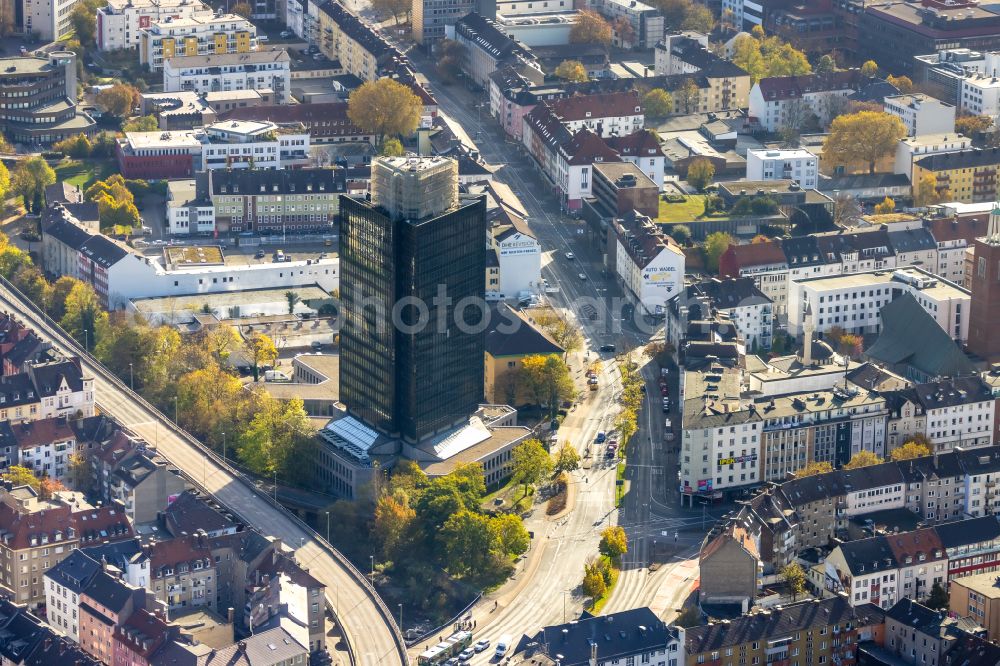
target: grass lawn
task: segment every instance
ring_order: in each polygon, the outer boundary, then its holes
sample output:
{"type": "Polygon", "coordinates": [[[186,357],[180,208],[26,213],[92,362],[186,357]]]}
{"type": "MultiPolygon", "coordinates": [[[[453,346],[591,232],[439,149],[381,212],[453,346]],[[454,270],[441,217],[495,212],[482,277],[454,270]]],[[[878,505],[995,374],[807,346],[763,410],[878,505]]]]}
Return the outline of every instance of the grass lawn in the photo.
{"type": "Polygon", "coordinates": [[[611,572],[611,582],[607,585],[605,594],[595,600],[594,598],[590,611],[594,615],[599,614],[601,610],[610,597],[617,582],[618,582],[620,574],[620,569],[612,565],[611,572]]]}
{"type": "Polygon", "coordinates": [[[694,221],[704,213],[704,195],[685,195],[685,201],[682,203],[668,203],[661,198],[659,202],[659,208],[658,221],[668,223],[681,223],[694,221]]]}
{"type": "Polygon", "coordinates": [[[95,181],[104,179],[117,172],[117,163],[113,160],[90,159],[85,161],[75,160],[64,161],[54,168],[58,181],[66,182],[83,189],[95,181]]]}

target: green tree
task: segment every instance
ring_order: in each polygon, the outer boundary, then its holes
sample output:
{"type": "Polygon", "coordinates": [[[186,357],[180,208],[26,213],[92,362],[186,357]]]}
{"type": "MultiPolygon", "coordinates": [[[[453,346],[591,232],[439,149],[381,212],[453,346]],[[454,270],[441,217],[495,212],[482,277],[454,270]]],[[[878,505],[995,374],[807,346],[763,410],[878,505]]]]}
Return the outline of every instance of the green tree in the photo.
{"type": "Polygon", "coordinates": [[[688,168],[686,176],[686,181],[699,191],[704,191],[707,186],[712,183],[715,173],[715,169],[711,161],[705,158],[697,158],[691,162],[688,168]]]}
{"type": "Polygon", "coordinates": [[[601,554],[615,562],[620,562],[621,558],[628,550],[628,539],[624,529],[620,526],[611,526],[602,531],[599,547],[599,551],[601,554]]]}
{"type": "Polygon", "coordinates": [[[491,537],[492,547],[505,557],[513,557],[518,556],[526,552],[530,544],[530,536],[520,517],[514,514],[502,514],[489,519],[488,525],[491,537]]]}
{"type": "Polygon", "coordinates": [[[91,348],[97,343],[99,338],[98,329],[103,327],[107,323],[108,315],[103,309],[96,294],[91,286],[79,281],[70,291],[65,300],[65,312],[60,322],[62,328],[81,344],[84,344],[91,348]]]}
{"type": "Polygon", "coordinates": [[[469,56],[467,48],[462,44],[454,40],[448,39],[443,39],[436,45],[437,63],[436,67],[438,71],[446,80],[453,81],[457,80],[467,65],[469,56]]]}
{"type": "Polygon", "coordinates": [[[842,164],[860,162],[868,164],[870,174],[874,173],[878,159],[895,151],[897,144],[906,134],[906,128],[898,117],[890,114],[866,111],[837,116],[833,121],[823,147],[824,156],[842,164]]]}
{"type": "Polygon", "coordinates": [[[269,477],[277,471],[282,473],[282,478],[287,478],[294,470],[290,467],[301,466],[301,459],[294,456],[297,446],[305,439],[312,439],[312,432],[301,398],[284,401],[276,400],[262,391],[257,391],[258,408],[246,430],[240,434],[237,449],[240,460],[255,474],[269,477]]]}
{"type": "Polygon", "coordinates": [[[594,11],[585,9],[578,12],[578,17],[570,32],[569,39],[571,43],[610,45],[612,37],[612,27],[601,15],[594,11]]]}
{"type": "Polygon", "coordinates": [[[288,314],[293,314],[296,305],[300,303],[301,299],[297,293],[293,291],[288,291],[284,293],[286,299],[288,307],[288,314]]]}
{"type": "Polygon", "coordinates": [[[567,81],[574,82],[586,82],[589,78],[585,67],[579,60],[564,60],[555,69],[554,74],[558,77],[567,81]]]}
{"type": "Polygon", "coordinates": [[[607,592],[607,586],[601,571],[596,563],[587,563],[585,566],[585,572],[582,584],[583,592],[589,597],[594,600],[602,598],[607,592]]]}
{"type": "Polygon", "coordinates": [[[555,470],[561,472],[573,471],[579,468],[580,460],[580,456],[577,450],[568,442],[564,442],[557,453],[555,466],[555,470]]]}
{"type": "Polygon", "coordinates": [[[376,148],[380,149],[386,138],[411,135],[418,126],[423,108],[422,100],[408,86],[389,78],[384,78],[373,81],[369,81],[352,91],[348,101],[348,115],[351,122],[356,126],[374,135],[376,142],[376,148]]]}
{"type": "Polygon", "coordinates": [[[671,228],[670,235],[679,245],[685,245],[692,239],[692,233],[690,228],[686,225],[676,225],[671,228]]]}
{"type": "Polygon", "coordinates": [[[874,60],[866,60],[862,65],[860,69],[862,75],[866,77],[873,77],[877,75],[879,68],[877,64],[874,60]]]}
{"type": "Polygon", "coordinates": [[[82,284],[78,279],[68,276],[62,276],[56,280],[52,287],[52,291],[48,314],[53,320],[60,321],[65,315],[65,311],[66,301],[73,288],[78,284],[82,284]]]}
{"type": "Polygon", "coordinates": [[[823,55],[817,62],[815,69],[816,74],[829,74],[835,72],[837,68],[835,59],[829,55],[823,55]]]}
{"type": "Polygon", "coordinates": [[[928,607],[936,610],[945,610],[949,608],[950,602],[949,594],[939,582],[934,582],[931,589],[930,594],[927,599],[926,604],[928,607]]]}
{"type": "Polygon", "coordinates": [[[69,18],[75,37],[83,47],[94,47],[96,43],[96,10],[103,5],[100,0],[81,0],[73,6],[69,18]]]}
{"type": "Polygon", "coordinates": [[[70,157],[78,159],[83,159],[89,157],[92,151],[92,144],[85,134],[81,133],[77,135],[63,140],[52,145],[52,150],[60,152],[70,157]]]}
{"type": "Polygon", "coordinates": [[[645,93],[642,99],[642,107],[646,117],[657,119],[667,117],[673,110],[673,99],[669,92],[661,88],[654,88],[645,93]]]}
{"type": "Polygon", "coordinates": [[[724,232],[714,232],[706,238],[704,247],[707,269],[711,272],[718,272],[719,266],[719,260],[722,254],[727,250],[730,245],[734,244],[734,239],[728,234],[724,232]]]}
{"type": "Polygon", "coordinates": [[[491,552],[492,538],[489,519],[483,515],[466,510],[461,510],[448,518],[443,525],[440,536],[443,547],[446,569],[455,576],[463,576],[481,572],[489,567],[489,556],[491,552]]]}
{"type": "Polygon", "coordinates": [[[783,567],[780,572],[780,577],[792,593],[793,601],[800,595],[805,592],[806,582],[806,576],[804,571],[798,563],[792,563],[783,567]]]}
{"type": "Polygon", "coordinates": [[[148,115],[129,119],[122,127],[122,131],[127,132],[151,132],[159,130],[159,124],[155,115],[148,115]]]}
{"type": "Polygon", "coordinates": [[[396,138],[389,138],[383,144],[381,154],[382,156],[391,157],[399,157],[404,155],[405,151],[401,142],[396,138]]]}
{"type": "Polygon", "coordinates": [[[694,79],[689,77],[685,79],[681,85],[673,91],[674,109],[683,111],[686,114],[697,112],[700,104],[701,91],[694,79]]]}
{"type": "Polygon", "coordinates": [[[528,494],[529,487],[539,482],[547,476],[552,473],[553,467],[552,459],[538,439],[529,439],[515,447],[512,452],[512,480],[516,483],[522,484],[524,488],[524,496],[528,494]]]}
{"type": "Polygon", "coordinates": [[[56,174],[42,157],[35,156],[19,162],[10,179],[10,185],[11,193],[22,198],[25,208],[28,208],[36,193],[43,193],[46,186],[56,182],[56,174]]]}
{"type": "Polygon", "coordinates": [[[633,409],[626,408],[621,411],[616,418],[615,423],[615,429],[621,433],[623,447],[627,445],[638,428],[637,412],[633,409]]]}
{"type": "Polygon", "coordinates": [[[848,463],[842,468],[847,470],[856,469],[879,464],[883,462],[882,459],[872,452],[867,450],[860,450],[859,452],[853,455],[848,463]]]}
{"type": "Polygon", "coordinates": [[[48,282],[40,269],[35,265],[25,262],[16,269],[11,280],[15,287],[19,290],[33,302],[47,312],[51,302],[53,289],[48,282]]]}
{"type": "Polygon", "coordinates": [[[247,2],[242,0],[232,5],[230,11],[232,13],[242,17],[248,19],[252,16],[252,6],[247,2]]]}
{"type": "Polygon", "coordinates": [[[180,425],[186,430],[202,439],[213,438],[223,432],[231,433],[228,442],[233,443],[240,427],[239,420],[240,412],[246,412],[243,405],[247,399],[243,386],[238,377],[233,376],[214,363],[209,363],[206,367],[195,369],[180,376],[176,383],[177,408],[180,425]]]}
{"type": "Polygon", "coordinates": [[[278,353],[273,341],[268,335],[255,331],[245,336],[243,343],[243,347],[244,351],[252,365],[254,382],[259,380],[259,366],[267,364],[271,364],[277,359],[278,353]]]}
{"type": "Polygon", "coordinates": [[[31,486],[37,493],[40,483],[39,479],[31,468],[25,466],[15,465],[11,465],[6,472],[0,474],[0,478],[16,487],[19,486],[31,486]]]}
{"type": "Polygon", "coordinates": [[[833,472],[833,465],[829,462],[824,461],[822,462],[811,462],[795,473],[795,478],[800,478],[833,472]]]}

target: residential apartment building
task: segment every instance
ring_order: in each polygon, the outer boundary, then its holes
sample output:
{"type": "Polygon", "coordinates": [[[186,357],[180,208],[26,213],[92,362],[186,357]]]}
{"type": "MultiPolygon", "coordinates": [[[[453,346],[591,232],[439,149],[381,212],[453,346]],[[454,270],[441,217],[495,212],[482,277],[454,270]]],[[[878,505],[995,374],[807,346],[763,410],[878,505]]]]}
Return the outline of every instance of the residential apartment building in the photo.
{"type": "Polygon", "coordinates": [[[951,648],[960,641],[972,638],[983,632],[973,617],[952,617],[935,609],[929,608],[909,598],[902,598],[897,604],[886,612],[883,642],[883,648],[890,658],[914,664],[926,664],[930,666],[941,666],[966,662],[966,658],[950,655],[951,648]]]}
{"type": "Polygon", "coordinates": [[[988,639],[995,642],[1000,635],[1000,580],[996,573],[991,572],[958,577],[951,581],[949,593],[949,611],[959,617],[970,617],[986,630],[988,639]]]}
{"type": "Polygon", "coordinates": [[[849,332],[862,334],[878,332],[880,328],[880,308],[903,293],[911,293],[920,304],[953,339],[963,343],[968,337],[970,297],[968,290],[943,280],[916,266],[806,279],[790,283],[788,295],[788,328],[790,334],[797,336],[803,333],[807,318],[813,331],[822,333],[835,326],[842,328],[849,332]]]}
{"type": "Polygon", "coordinates": [[[45,602],[46,594],[45,574],[78,547],[128,539],[134,536],[132,528],[120,506],[112,505],[96,508],[88,504],[78,493],[58,493],[52,500],[41,500],[28,485],[14,488],[7,486],[0,489],[0,586],[6,588],[15,602],[35,608],[45,602]]]}
{"type": "Polygon", "coordinates": [[[79,645],[83,650],[102,663],[109,664],[114,661],[114,635],[117,628],[123,625],[135,610],[145,607],[147,590],[130,585],[104,570],[96,574],[92,580],[79,594],[79,645]]]}
{"type": "MultiPolygon", "coordinates": [[[[350,74],[364,81],[372,81],[400,70],[405,62],[405,58],[367,25],[338,2],[326,2],[318,5],[316,42],[322,53],[331,60],[338,61],[346,74],[350,74]]],[[[414,37],[419,41],[417,15],[420,6],[415,4],[413,20],[414,37]]],[[[444,21],[435,16],[435,21],[441,20],[439,38],[444,36],[444,21]]],[[[451,10],[451,5],[440,0],[427,0],[431,2],[437,1],[451,10]]],[[[469,12],[465,11],[454,16],[450,23],[469,12]]]]}
{"type": "Polygon", "coordinates": [[[907,130],[908,136],[934,135],[953,132],[956,112],[955,106],[922,93],[913,93],[885,97],[883,101],[883,108],[885,112],[900,118],[907,130]]]}
{"type": "Polygon", "coordinates": [[[734,325],[737,332],[748,348],[763,350],[770,350],[774,325],[772,303],[755,285],[753,280],[748,277],[722,280],[712,280],[688,286],[677,298],[682,299],[688,310],[697,303],[703,312],[712,311],[722,314],[734,325]]]}
{"type": "Polygon", "coordinates": [[[590,0],[589,7],[603,16],[613,25],[623,19],[628,22],[632,30],[625,34],[613,33],[613,42],[617,46],[624,48],[652,49],[663,39],[665,27],[663,14],[654,7],[638,0],[590,0]]]}
{"type": "Polygon", "coordinates": [[[24,32],[36,34],[38,39],[47,42],[57,41],[72,33],[72,25],[69,17],[77,0],[26,0],[18,9],[15,15],[15,21],[9,24],[12,28],[16,25],[23,26],[24,32]]]}
{"type": "Polygon", "coordinates": [[[79,617],[80,595],[103,569],[101,562],[93,559],[76,548],[44,574],[46,619],[55,630],[71,639],[75,643],[80,643],[79,626],[79,617]]]}
{"type": "Polygon", "coordinates": [[[627,299],[648,315],[663,315],[667,302],[681,290],[683,283],[685,256],[680,247],[649,218],[632,216],[612,221],[613,231],[609,243],[614,242],[614,269],[619,280],[625,288],[627,299]]]}
{"type": "Polygon", "coordinates": [[[232,53],[248,53],[257,49],[257,34],[255,25],[237,14],[196,15],[175,20],[167,19],[140,29],[138,49],[141,64],[148,66],[154,72],[162,70],[165,61],[176,56],[221,55],[232,53]]]}
{"type": "Polygon", "coordinates": [[[953,132],[943,134],[906,137],[897,145],[893,171],[897,174],[906,175],[912,183],[916,183],[915,161],[937,153],[956,152],[972,148],[972,138],[953,132]]]}
{"type": "MultiPolygon", "coordinates": [[[[94,132],[95,122],[91,117],[77,109],[77,55],[68,51],[54,51],[43,57],[28,56],[0,58],[0,129],[10,141],[34,145],[47,145],[82,133],[89,135],[94,132]]],[[[65,5],[71,9],[72,1],[65,5]]]]}
{"type": "Polygon", "coordinates": [[[198,15],[203,16],[212,14],[214,10],[199,0],[108,0],[108,4],[96,10],[96,43],[99,50],[108,51],[137,48],[140,43],[140,31],[154,24],[168,20],[185,19],[198,15]]]}
{"type": "MultiPolygon", "coordinates": [[[[992,445],[996,435],[995,414],[996,395],[993,387],[976,375],[918,384],[893,392],[893,401],[910,403],[916,431],[928,438],[935,451],[945,451],[957,447],[969,449],[992,445]],[[921,424],[923,429],[917,430],[921,424]]],[[[897,404],[895,411],[911,408],[897,404]]],[[[901,417],[905,423],[907,419],[903,410],[901,417]]],[[[899,430],[909,435],[905,426],[899,430]]]]}
{"type": "Polygon", "coordinates": [[[544,73],[534,57],[528,49],[509,36],[493,21],[477,13],[472,13],[458,20],[454,26],[446,26],[446,33],[466,48],[466,55],[461,64],[463,69],[476,84],[484,88],[489,85],[489,77],[498,69],[506,65],[517,67],[521,73],[533,83],[540,84],[544,82],[544,73]]]}
{"type": "Polygon", "coordinates": [[[958,92],[960,109],[966,113],[974,115],[993,115],[1000,114],[1000,80],[994,75],[978,73],[971,73],[960,79],[958,92]]]}
{"type": "Polygon", "coordinates": [[[276,104],[287,105],[291,97],[290,88],[291,79],[290,66],[291,61],[287,51],[282,49],[247,52],[232,52],[191,55],[179,55],[165,59],[163,63],[163,92],[192,91],[205,94],[246,90],[272,91],[276,104]]]}
{"type": "Polygon", "coordinates": [[[0,602],[0,657],[5,663],[14,666],[39,665],[50,665],[70,663],[80,666],[101,666],[101,664],[68,639],[55,632],[50,626],[30,612],[25,606],[3,598],[0,602]]]}
{"type": "Polygon", "coordinates": [[[684,629],[661,622],[652,610],[644,607],[613,613],[598,617],[589,617],[576,621],[545,627],[531,637],[548,659],[557,660],[564,666],[587,666],[594,663],[611,664],[616,660],[620,663],[656,666],[685,666],[684,647],[684,629]],[[606,635],[607,639],[600,641],[593,640],[595,635],[606,635]]]}
{"type": "Polygon", "coordinates": [[[805,601],[771,609],[754,609],[751,613],[728,621],[688,628],[685,632],[684,651],[687,666],[710,663],[726,666],[756,663],[853,663],[857,658],[858,642],[872,636],[873,628],[884,624],[884,613],[875,605],[853,607],[844,599],[838,598],[805,601]]]}
{"type": "Polygon", "coordinates": [[[949,190],[953,201],[968,203],[988,202],[995,201],[998,197],[997,171],[1000,166],[1000,148],[972,148],[960,151],[935,154],[915,160],[913,168],[913,182],[919,182],[927,173],[935,178],[936,189],[949,190]]]}
{"type": "Polygon", "coordinates": [[[217,576],[208,538],[203,534],[195,534],[152,543],[144,550],[150,562],[150,578],[149,591],[172,612],[203,606],[216,610],[216,589],[220,582],[217,576]]]}
{"type": "Polygon", "coordinates": [[[232,231],[252,231],[258,233],[297,233],[319,231],[332,231],[339,214],[340,195],[346,192],[345,170],[338,168],[260,171],[255,169],[232,171],[221,169],[212,171],[209,178],[208,195],[215,213],[215,228],[221,232],[232,231]]]}
{"type": "Polygon", "coordinates": [[[654,49],[654,65],[655,73],[659,75],[693,74],[699,71],[705,59],[709,57],[717,57],[708,50],[708,36],[703,34],[691,31],[667,33],[654,49]]]}
{"type": "Polygon", "coordinates": [[[747,150],[747,158],[746,179],[750,181],[793,180],[805,189],[817,189],[819,179],[819,160],[816,155],[804,149],[794,149],[790,150],[747,150]]]}
{"type": "Polygon", "coordinates": [[[767,131],[776,132],[788,127],[799,127],[813,114],[824,128],[846,104],[846,98],[855,91],[859,82],[859,72],[855,70],[845,70],[827,75],[810,74],[799,76],[764,78],[754,84],[749,95],[749,112],[767,131]]]}
{"type": "Polygon", "coordinates": [[[151,449],[138,450],[136,454],[124,457],[113,466],[106,480],[106,484],[102,484],[102,494],[107,500],[119,503],[135,525],[154,522],[170,503],[171,499],[184,491],[188,485],[178,469],[151,449]]]}

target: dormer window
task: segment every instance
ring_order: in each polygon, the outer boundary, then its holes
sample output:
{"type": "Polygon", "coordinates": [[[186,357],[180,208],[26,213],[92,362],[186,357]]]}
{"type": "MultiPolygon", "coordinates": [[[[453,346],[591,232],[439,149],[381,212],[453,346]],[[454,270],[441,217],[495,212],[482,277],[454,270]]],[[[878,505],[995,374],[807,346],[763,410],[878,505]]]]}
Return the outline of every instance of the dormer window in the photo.
{"type": "Polygon", "coordinates": [[[588,111],[584,113],[586,118],[590,118],[592,114],[590,113],[592,112],[588,111]]]}
{"type": "Polygon", "coordinates": [[[636,106],[635,109],[635,113],[637,114],[641,113],[641,108],[640,106],[636,106]]]}

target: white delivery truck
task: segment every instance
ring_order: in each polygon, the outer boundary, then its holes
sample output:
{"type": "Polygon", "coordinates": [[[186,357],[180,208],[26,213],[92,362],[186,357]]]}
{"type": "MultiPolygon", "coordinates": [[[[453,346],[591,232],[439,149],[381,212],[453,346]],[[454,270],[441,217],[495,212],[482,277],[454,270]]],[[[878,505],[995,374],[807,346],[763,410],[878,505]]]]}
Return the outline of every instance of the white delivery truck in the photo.
{"type": "Polygon", "coordinates": [[[501,636],[496,645],[495,656],[498,659],[503,658],[509,650],[513,639],[511,635],[507,634],[501,636]]]}

